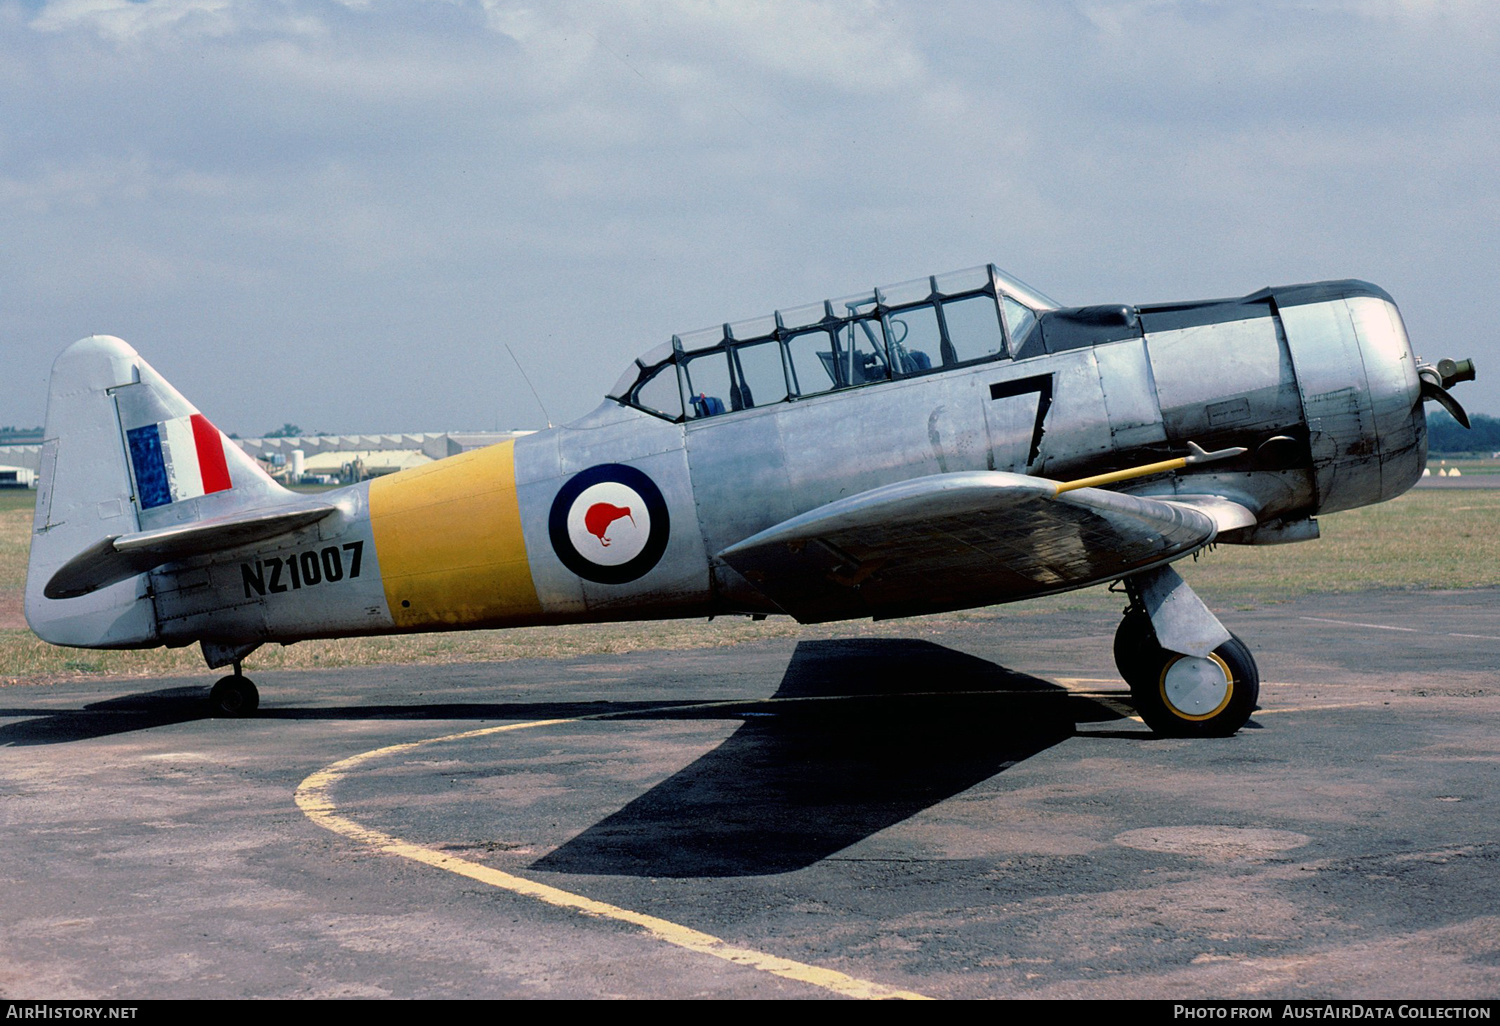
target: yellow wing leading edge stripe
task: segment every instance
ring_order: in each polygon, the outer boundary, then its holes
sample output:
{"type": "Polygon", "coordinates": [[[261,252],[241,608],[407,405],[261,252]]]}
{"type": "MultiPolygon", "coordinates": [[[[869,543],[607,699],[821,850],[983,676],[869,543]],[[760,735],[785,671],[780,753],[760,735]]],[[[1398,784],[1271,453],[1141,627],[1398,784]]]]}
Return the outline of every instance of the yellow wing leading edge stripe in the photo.
{"type": "Polygon", "coordinates": [[[372,480],[369,492],[371,525],[387,603],[396,627],[410,629],[470,626],[524,619],[541,611],[525,547],[514,473],[514,440],[372,480]]]}

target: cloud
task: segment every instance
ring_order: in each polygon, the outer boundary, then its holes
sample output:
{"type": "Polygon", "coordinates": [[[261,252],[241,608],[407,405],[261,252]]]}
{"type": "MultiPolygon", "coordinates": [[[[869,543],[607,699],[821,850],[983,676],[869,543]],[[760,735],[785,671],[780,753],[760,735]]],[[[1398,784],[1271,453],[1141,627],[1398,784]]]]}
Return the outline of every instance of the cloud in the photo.
{"type": "Polygon", "coordinates": [[[1179,299],[1319,276],[1368,276],[1395,291],[1412,326],[1431,337],[1474,337],[1463,325],[1496,289],[1497,151],[1496,8],[1312,4],[500,3],[382,0],[361,6],[320,0],[41,4],[0,3],[0,208],[8,238],[0,253],[0,351],[14,372],[0,378],[0,422],[41,418],[39,381],[58,346],[88,330],[120,333],[163,367],[200,375],[201,401],[235,429],[258,430],[257,418],[372,430],[523,422],[532,406],[496,340],[510,341],[552,403],[580,414],[632,356],[678,331],[992,259],[1067,301],[1179,299]],[[247,357],[279,369],[304,365],[347,385],[277,388],[273,415],[258,392],[235,389],[198,366],[247,357]]]}
{"type": "Polygon", "coordinates": [[[160,40],[169,37],[184,40],[226,37],[252,28],[282,32],[304,32],[317,30],[317,22],[307,16],[288,15],[268,4],[229,0],[47,0],[29,24],[37,32],[56,33],[85,29],[106,40],[121,44],[160,40]]]}

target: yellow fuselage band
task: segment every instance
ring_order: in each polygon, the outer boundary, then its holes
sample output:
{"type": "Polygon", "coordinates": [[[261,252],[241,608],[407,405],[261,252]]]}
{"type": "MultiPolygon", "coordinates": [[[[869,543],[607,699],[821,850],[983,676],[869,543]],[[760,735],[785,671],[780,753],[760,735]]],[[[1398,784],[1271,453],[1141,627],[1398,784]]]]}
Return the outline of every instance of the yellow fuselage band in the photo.
{"type": "Polygon", "coordinates": [[[514,444],[513,440],[372,480],[369,492],[370,518],[386,599],[396,627],[405,629],[491,625],[525,619],[541,611],[525,547],[514,474],[514,444]]]}

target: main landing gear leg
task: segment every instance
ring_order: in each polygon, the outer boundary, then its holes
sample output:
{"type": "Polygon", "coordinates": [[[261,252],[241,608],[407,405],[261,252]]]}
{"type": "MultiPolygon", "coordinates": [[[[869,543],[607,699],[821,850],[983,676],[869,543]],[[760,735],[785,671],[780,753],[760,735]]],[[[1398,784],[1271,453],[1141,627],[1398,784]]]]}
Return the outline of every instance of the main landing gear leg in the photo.
{"type": "Polygon", "coordinates": [[[259,698],[257,689],[251,681],[242,675],[240,660],[235,660],[233,664],[234,673],[218,681],[211,690],[209,700],[211,714],[218,717],[241,717],[250,715],[258,708],[259,698]]]}
{"type": "Polygon", "coordinates": [[[1113,652],[1119,672],[1129,685],[1138,712],[1156,734],[1181,737],[1216,737],[1232,735],[1246,723],[1258,703],[1259,671],[1246,644],[1226,630],[1175,571],[1167,566],[1124,579],[1131,602],[1116,633],[1113,652]]]}

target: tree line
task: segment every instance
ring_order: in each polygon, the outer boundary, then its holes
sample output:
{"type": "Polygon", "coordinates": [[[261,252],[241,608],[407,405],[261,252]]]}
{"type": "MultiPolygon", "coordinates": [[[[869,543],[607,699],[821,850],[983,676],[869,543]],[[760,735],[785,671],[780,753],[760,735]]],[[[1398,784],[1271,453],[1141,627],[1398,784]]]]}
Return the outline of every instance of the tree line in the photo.
{"type": "Polygon", "coordinates": [[[1466,430],[1444,411],[1431,410],[1428,414],[1429,452],[1480,452],[1489,453],[1500,451],[1500,418],[1478,415],[1471,415],[1471,429],[1466,430]]]}

